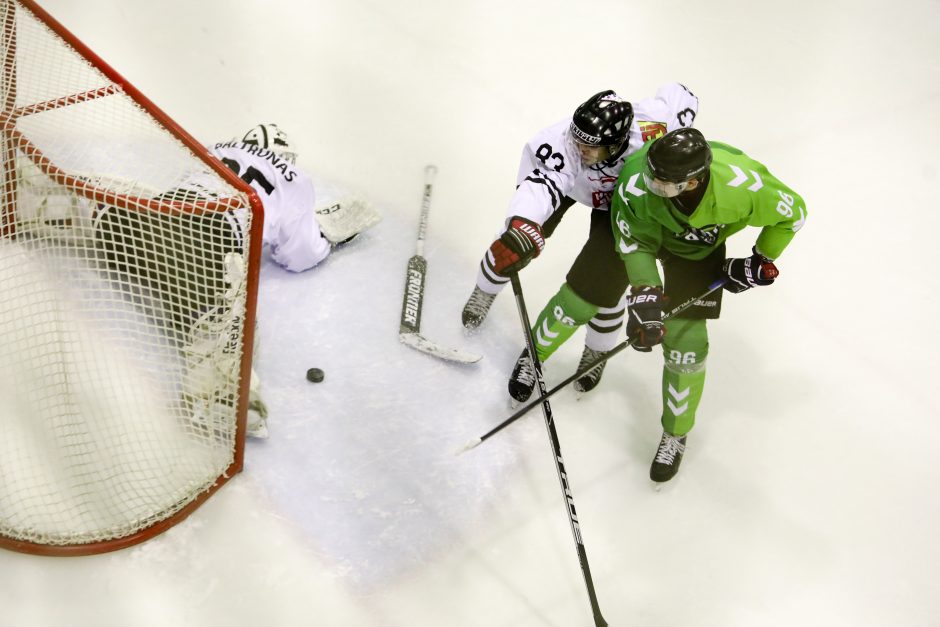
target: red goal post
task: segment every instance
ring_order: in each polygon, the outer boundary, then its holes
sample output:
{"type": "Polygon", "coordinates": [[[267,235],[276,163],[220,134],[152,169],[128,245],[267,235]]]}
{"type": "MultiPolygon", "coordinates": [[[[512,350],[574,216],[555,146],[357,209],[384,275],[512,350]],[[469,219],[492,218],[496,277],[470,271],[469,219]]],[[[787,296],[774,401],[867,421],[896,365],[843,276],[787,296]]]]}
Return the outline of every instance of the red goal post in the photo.
{"type": "Polygon", "coordinates": [[[0,186],[0,483],[0,547],[46,555],[82,555],[115,550],[149,539],[182,520],[242,468],[263,219],[259,197],[178,125],[31,0],[0,0],[0,151],[3,157],[0,186]]]}

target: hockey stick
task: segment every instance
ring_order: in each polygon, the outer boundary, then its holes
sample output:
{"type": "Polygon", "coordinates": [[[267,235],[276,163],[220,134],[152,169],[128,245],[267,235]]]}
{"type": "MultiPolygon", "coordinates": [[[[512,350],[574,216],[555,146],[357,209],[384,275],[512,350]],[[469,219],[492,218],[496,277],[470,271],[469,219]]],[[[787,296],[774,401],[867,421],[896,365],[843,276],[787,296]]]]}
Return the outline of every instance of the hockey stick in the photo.
{"type": "Polygon", "coordinates": [[[560,448],[560,443],[554,423],[551,407],[547,397],[540,361],[536,352],[518,273],[513,273],[510,278],[526,340],[526,344],[532,363],[536,380],[541,396],[541,403],[546,426],[548,431],[561,487],[566,503],[571,529],[576,545],[579,561],[586,586],[596,627],[608,626],[600,611],[581,534],[580,527],[560,448]]]}
{"type": "Polygon", "coordinates": [[[432,186],[437,169],[433,164],[425,167],[425,179],[419,228],[415,255],[408,260],[400,322],[399,337],[401,342],[417,350],[445,360],[466,364],[478,362],[483,356],[454,349],[442,347],[420,335],[420,322],[423,303],[425,281],[427,270],[427,261],[423,255],[424,243],[427,228],[432,186]]]}
{"type": "MultiPolygon", "coordinates": [[[[477,446],[490,437],[521,417],[536,406],[546,400],[560,390],[631,345],[636,338],[628,338],[601,357],[583,367],[547,392],[541,391],[541,395],[536,399],[520,409],[490,431],[476,439],[470,441],[463,447],[457,451],[458,455],[477,446]]],[[[710,285],[706,292],[698,296],[691,298],[672,309],[663,316],[664,320],[676,315],[725,285],[727,278],[721,278],[710,285]]]]}

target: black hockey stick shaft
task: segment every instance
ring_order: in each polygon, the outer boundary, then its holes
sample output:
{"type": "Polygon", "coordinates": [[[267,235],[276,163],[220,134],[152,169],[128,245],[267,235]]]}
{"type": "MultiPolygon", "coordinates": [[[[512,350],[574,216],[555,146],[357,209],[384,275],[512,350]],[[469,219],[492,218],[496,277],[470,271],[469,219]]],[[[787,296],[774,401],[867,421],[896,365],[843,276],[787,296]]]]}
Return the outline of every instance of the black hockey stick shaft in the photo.
{"type": "MultiPolygon", "coordinates": [[[[635,338],[628,338],[601,357],[583,367],[547,392],[543,391],[539,397],[521,408],[498,425],[477,439],[468,443],[460,452],[473,448],[520,418],[532,409],[571,383],[622,351],[633,343],[635,338]]],[[[713,292],[723,287],[727,280],[726,278],[721,278],[710,285],[706,292],[699,296],[691,298],[672,309],[664,315],[664,320],[672,317],[690,307],[698,301],[705,298],[713,292]]]]}
{"type": "Polygon", "coordinates": [[[551,444],[561,488],[565,499],[571,528],[574,539],[583,576],[586,586],[596,627],[608,626],[600,611],[583,541],[569,481],[566,472],[550,404],[548,400],[540,361],[536,352],[518,273],[512,273],[511,278],[512,287],[523,327],[529,356],[532,362],[536,380],[541,396],[541,404],[551,444]]]}

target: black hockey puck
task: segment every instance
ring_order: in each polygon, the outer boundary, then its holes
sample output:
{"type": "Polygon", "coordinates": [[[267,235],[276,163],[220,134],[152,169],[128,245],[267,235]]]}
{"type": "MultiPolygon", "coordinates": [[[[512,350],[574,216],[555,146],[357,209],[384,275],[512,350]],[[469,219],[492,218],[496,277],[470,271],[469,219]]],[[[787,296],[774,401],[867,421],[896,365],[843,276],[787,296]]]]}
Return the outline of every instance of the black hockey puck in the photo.
{"type": "Polygon", "coordinates": [[[311,368],[307,370],[306,376],[307,380],[311,382],[319,382],[323,381],[325,376],[324,371],[318,368],[311,368]]]}

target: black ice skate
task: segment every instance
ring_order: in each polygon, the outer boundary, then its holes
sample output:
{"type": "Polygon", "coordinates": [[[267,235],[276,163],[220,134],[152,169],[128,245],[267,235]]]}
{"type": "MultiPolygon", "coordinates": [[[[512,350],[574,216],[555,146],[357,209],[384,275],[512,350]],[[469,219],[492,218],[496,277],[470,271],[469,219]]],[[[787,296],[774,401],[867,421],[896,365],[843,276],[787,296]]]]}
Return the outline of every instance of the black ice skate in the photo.
{"type": "Polygon", "coordinates": [[[652,481],[661,483],[668,481],[674,477],[679,468],[685,448],[687,436],[677,437],[664,431],[657,452],[650,469],[650,477],[652,481]]]}
{"type": "MultiPolygon", "coordinates": [[[[605,367],[607,362],[606,361],[592,369],[575,381],[574,386],[575,390],[580,393],[585,393],[591,391],[599,384],[605,367]]],[[[606,355],[608,351],[597,351],[585,346],[577,369],[578,371],[606,355]]]]}
{"type": "Polygon", "coordinates": [[[517,360],[508,383],[508,390],[511,397],[516,401],[520,403],[524,402],[529,399],[534,389],[535,383],[535,374],[532,362],[528,355],[528,350],[524,349],[517,360]]]}
{"type": "Polygon", "coordinates": [[[474,287],[473,291],[464,308],[462,314],[462,322],[465,328],[469,330],[474,330],[484,321],[492,304],[495,299],[496,295],[487,293],[482,290],[478,287],[474,287]]]}

